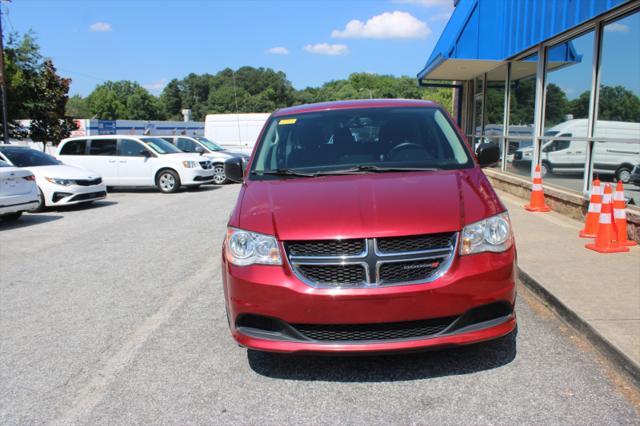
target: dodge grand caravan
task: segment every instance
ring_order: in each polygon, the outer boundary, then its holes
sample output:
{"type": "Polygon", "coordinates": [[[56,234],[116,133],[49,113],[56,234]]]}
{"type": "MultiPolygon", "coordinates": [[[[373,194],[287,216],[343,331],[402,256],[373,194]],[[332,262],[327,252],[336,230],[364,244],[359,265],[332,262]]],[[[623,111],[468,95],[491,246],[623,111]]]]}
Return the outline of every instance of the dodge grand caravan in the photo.
{"type": "Polygon", "coordinates": [[[195,187],[214,181],[214,172],[211,162],[197,154],[183,152],[167,141],[158,137],[141,136],[102,135],[63,139],[58,148],[57,157],[65,163],[88,169],[102,175],[105,184],[109,186],[135,187],[156,186],[161,192],[168,193],[177,192],[181,186],[195,187]]]}
{"type": "MultiPolygon", "coordinates": [[[[336,102],[291,107],[275,112],[266,123],[249,163],[223,245],[222,258],[225,300],[231,333],[240,345],[262,351],[306,353],[347,353],[407,351],[468,344],[494,339],[508,334],[516,328],[514,279],[516,252],[508,213],[479,167],[497,162],[500,154],[496,144],[480,145],[476,158],[445,111],[432,102],[407,100],[375,100],[336,102]]],[[[228,173],[241,174],[241,163],[227,164],[228,173]]]]}

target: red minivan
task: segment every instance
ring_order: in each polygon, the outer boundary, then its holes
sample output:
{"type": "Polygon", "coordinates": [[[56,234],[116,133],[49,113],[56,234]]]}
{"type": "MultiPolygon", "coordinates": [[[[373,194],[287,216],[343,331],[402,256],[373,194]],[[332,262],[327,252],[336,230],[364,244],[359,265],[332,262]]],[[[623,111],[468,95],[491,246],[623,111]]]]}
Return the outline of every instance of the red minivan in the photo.
{"type": "Polygon", "coordinates": [[[240,345],[256,350],[292,353],[378,353],[463,345],[497,338],[512,332],[516,326],[515,303],[516,250],[508,213],[480,168],[498,161],[500,153],[497,144],[481,144],[475,156],[446,112],[435,103],[415,100],[369,100],[321,103],[280,109],[266,122],[243,177],[240,162],[227,163],[227,175],[243,181],[223,245],[222,264],[225,300],[231,333],[240,345]]]}

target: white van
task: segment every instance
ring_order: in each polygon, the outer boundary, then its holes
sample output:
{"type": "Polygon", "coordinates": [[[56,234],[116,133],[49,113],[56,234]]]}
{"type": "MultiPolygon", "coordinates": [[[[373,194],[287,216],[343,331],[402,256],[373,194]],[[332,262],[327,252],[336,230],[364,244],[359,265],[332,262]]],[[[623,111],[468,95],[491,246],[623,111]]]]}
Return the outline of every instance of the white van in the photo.
{"type": "Polygon", "coordinates": [[[76,137],[62,140],[58,147],[56,156],[65,163],[85,168],[101,175],[106,186],[147,187],[155,186],[162,192],[169,193],[178,191],[181,186],[196,187],[202,184],[213,182],[214,172],[211,161],[207,158],[196,154],[184,153],[170,143],[158,137],[144,136],[104,135],[100,136],[76,137]]]}
{"type": "MultiPolygon", "coordinates": [[[[631,176],[631,172],[635,165],[640,163],[640,123],[636,123],[599,120],[596,124],[596,135],[611,139],[625,139],[630,142],[595,142],[593,150],[594,174],[598,175],[613,176],[624,183],[629,183],[631,176]]],[[[541,159],[541,170],[543,177],[548,173],[562,174],[567,173],[582,173],[585,167],[587,142],[571,140],[549,140],[542,146],[541,159]]],[[[547,130],[544,136],[554,136],[560,138],[580,137],[584,139],[587,135],[587,119],[572,119],[559,124],[547,130]]],[[[533,147],[519,149],[514,156],[514,165],[530,166],[533,156],[533,147]]]]}
{"type": "Polygon", "coordinates": [[[205,137],[216,142],[223,147],[229,150],[245,154],[250,154],[261,131],[266,121],[270,115],[269,113],[245,113],[243,114],[207,114],[205,121],[205,137]]]}

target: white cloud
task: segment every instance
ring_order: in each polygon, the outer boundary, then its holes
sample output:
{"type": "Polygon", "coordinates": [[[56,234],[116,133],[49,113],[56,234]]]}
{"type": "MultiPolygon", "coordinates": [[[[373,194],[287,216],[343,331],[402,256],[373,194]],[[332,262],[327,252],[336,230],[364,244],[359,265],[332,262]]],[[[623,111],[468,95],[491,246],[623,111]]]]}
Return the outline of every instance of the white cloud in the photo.
{"type": "Polygon", "coordinates": [[[160,79],[152,83],[144,84],[141,86],[148,90],[152,92],[157,93],[161,92],[167,84],[167,79],[163,77],[163,78],[160,79]]]}
{"type": "Polygon", "coordinates": [[[359,20],[355,19],[348,22],[344,30],[334,30],[331,37],[338,38],[365,38],[388,39],[400,39],[423,38],[431,34],[431,29],[423,22],[406,12],[396,11],[392,12],[388,12],[372,17],[365,23],[359,20]]]}
{"type": "Polygon", "coordinates": [[[112,30],[112,28],[110,24],[103,22],[96,22],[92,24],[91,23],[90,27],[90,31],[95,32],[108,32],[112,30]]]}
{"type": "Polygon", "coordinates": [[[629,31],[629,27],[627,25],[619,23],[620,22],[615,22],[605,26],[605,31],[610,32],[627,32],[629,31]]]}
{"type": "Polygon", "coordinates": [[[335,56],[340,55],[344,55],[348,54],[349,50],[347,46],[343,44],[337,44],[319,43],[314,45],[309,44],[304,46],[304,50],[311,53],[315,54],[330,55],[335,56]]]}
{"type": "Polygon", "coordinates": [[[273,47],[266,50],[265,52],[266,54],[283,55],[287,55],[289,54],[289,50],[285,47],[277,46],[278,47],[273,47]]]}

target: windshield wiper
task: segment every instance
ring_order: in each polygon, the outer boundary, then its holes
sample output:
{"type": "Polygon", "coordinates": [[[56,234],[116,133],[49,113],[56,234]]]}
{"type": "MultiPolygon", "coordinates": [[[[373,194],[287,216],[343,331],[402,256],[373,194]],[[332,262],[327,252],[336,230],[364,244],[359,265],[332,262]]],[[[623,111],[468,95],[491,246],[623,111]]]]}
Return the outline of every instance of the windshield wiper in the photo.
{"type": "Polygon", "coordinates": [[[360,165],[351,168],[338,170],[322,171],[318,171],[315,175],[349,174],[353,174],[371,172],[377,173],[392,172],[420,171],[434,171],[438,170],[437,168],[417,167],[385,167],[370,165],[360,165]]]}
{"type": "Polygon", "coordinates": [[[313,177],[317,176],[317,173],[307,173],[299,171],[292,169],[284,168],[282,169],[270,170],[256,171],[252,171],[251,174],[256,175],[269,175],[288,176],[309,177],[313,177]]]}

